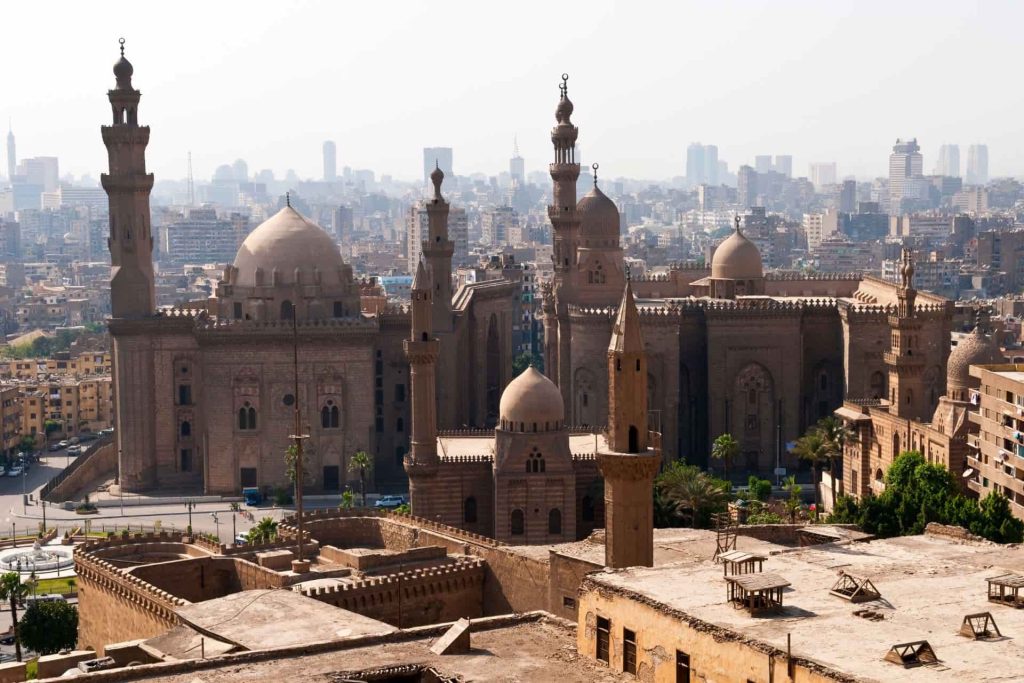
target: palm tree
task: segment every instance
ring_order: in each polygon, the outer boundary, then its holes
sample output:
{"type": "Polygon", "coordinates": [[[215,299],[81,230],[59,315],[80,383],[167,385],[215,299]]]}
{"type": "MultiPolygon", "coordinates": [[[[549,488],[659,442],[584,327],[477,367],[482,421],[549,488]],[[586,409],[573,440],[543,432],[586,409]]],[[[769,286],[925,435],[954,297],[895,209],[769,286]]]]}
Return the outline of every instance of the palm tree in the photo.
{"type": "Polygon", "coordinates": [[[720,459],[724,461],[725,479],[729,482],[730,490],[732,485],[729,475],[729,465],[731,460],[738,455],[740,446],[738,442],[729,433],[725,433],[717,437],[713,443],[711,454],[712,458],[716,459],[720,459]]]}
{"type": "Polygon", "coordinates": [[[255,544],[272,542],[276,539],[278,531],[278,522],[269,516],[263,518],[248,532],[247,537],[250,543],[255,544]]]}
{"type": "Polygon", "coordinates": [[[845,443],[853,438],[852,434],[845,422],[834,416],[827,416],[819,421],[817,427],[828,445],[828,455],[831,484],[831,491],[832,505],[834,506],[837,499],[836,466],[836,458],[842,459],[845,443]]]}
{"type": "Polygon", "coordinates": [[[0,600],[8,600],[11,612],[17,662],[22,660],[21,646],[17,631],[18,622],[17,607],[27,596],[29,589],[22,583],[19,572],[7,572],[0,576],[0,600]]]}
{"type": "Polygon", "coordinates": [[[812,469],[812,477],[815,493],[815,518],[818,517],[820,506],[820,494],[818,469],[821,464],[828,460],[831,447],[818,428],[813,428],[797,440],[794,450],[798,457],[811,463],[812,469]]]}
{"type": "Polygon", "coordinates": [[[681,462],[675,462],[659,476],[656,485],[660,498],[671,504],[679,516],[689,519],[691,526],[696,527],[701,517],[701,512],[712,511],[721,508],[728,502],[730,495],[698,468],[681,462]]]}
{"type": "Polygon", "coordinates": [[[349,462],[348,468],[350,472],[358,472],[360,480],[360,489],[361,505],[365,508],[365,475],[373,470],[373,459],[371,455],[364,451],[358,451],[352,457],[349,462]]]}

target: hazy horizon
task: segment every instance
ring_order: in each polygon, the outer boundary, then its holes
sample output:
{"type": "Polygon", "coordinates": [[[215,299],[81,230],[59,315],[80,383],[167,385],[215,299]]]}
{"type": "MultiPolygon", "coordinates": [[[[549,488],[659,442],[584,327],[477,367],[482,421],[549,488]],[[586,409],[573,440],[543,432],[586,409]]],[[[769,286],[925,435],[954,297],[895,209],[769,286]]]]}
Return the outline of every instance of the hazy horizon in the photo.
{"type": "Polygon", "coordinates": [[[940,144],[960,144],[962,174],[970,143],[988,144],[991,176],[1024,175],[1024,147],[1016,117],[1024,96],[1011,79],[1016,31],[1024,17],[1024,5],[957,2],[747,2],[517,4],[506,6],[464,3],[176,3],[163,6],[104,3],[5,4],[8,89],[0,116],[12,119],[19,157],[60,156],[61,173],[100,175],[107,165],[98,127],[111,117],[106,97],[121,35],[135,70],[134,85],[143,92],[140,121],[153,129],[146,161],[160,179],[184,178],[190,150],[196,178],[208,178],[218,165],[245,158],[251,174],[268,167],[280,178],[291,168],[303,178],[322,177],[321,143],[335,140],[339,167],[365,168],[407,180],[420,178],[424,146],[453,146],[456,174],[506,171],[515,136],[529,171],[545,168],[552,154],[549,136],[561,72],[567,72],[585,163],[600,162],[602,176],[660,179],[684,175],[686,146],[692,141],[715,144],[733,172],[759,154],[791,154],[794,176],[807,175],[809,162],[836,161],[839,176],[875,177],[887,174],[887,158],[896,137],[917,137],[922,147],[925,173],[932,173],[940,144]]]}

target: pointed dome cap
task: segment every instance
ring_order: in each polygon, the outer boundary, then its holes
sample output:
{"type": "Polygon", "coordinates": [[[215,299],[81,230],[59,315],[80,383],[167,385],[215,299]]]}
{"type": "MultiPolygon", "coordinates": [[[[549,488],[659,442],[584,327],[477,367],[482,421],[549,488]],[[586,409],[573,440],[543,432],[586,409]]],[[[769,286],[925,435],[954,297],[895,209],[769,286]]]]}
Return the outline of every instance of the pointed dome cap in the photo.
{"type": "Polygon", "coordinates": [[[739,228],[739,217],[736,221],[736,227],[733,233],[717,247],[712,258],[711,277],[715,279],[733,279],[740,280],[763,278],[763,266],[760,253],[756,245],[745,236],[739,228]]]}
{"type": "Polygon", "coordinates": [[[124,57],[124,38],[119,38],[120,50],[120,58],[115,64],[113,68],[113,72],[116,79],[117,89],[122,90],[128,90],[132,89],[131,79],[133,74],[133,65],[124,57]]]}
{"type": "Polygon", "coordinates": [[[263,269],[263,286],[272,284],[271,274],[276,269],[280,273],[283,283],[294,284],[294,275],[297,269],[302,273],[303,284],[315,283],[314,272],[319,272],[323,284],[329,286],[342,284],[342,270],[345,265],[338,247],[330,235],[319,226],[305,218],[290,206],[286,206],[250,233],[239,249],[233,264],[238,271],[236,285],[243,287],[256,287],[256,270],[263,269]]]}
{"type": "Polygon", "coordinates": [[[618,240],[620,236],[620,215],[615,203],[601,191],[597,184],[596,176],[598,165],[593,164],[595,182],[594,187],[578,202],[576,210],[580,220],[581,233],[584,238],[618,240]]]}
{"type": "Polygon", "coordinates": [[[571,123],[570,119],[574,109],[573,104],[567,95],[567,88],[568,74],[562,73],[562,83],[560,86],[561,96],[555,113],[557,123],[571,123]]]}
{"type": "Polygon", "coordinates": [[[971,380],[968,368],[972,365],[990,365],[1004,362],[1004,358],[994,341],[985,337],[980,327],[976,325],[972,333],[960,341],[950,353],[947,364],[947,388],[968,388],[971,380]]]}
{"type": "Polygon", "coordinates": [[[538,423],[539,428],[543,429],[545,423],[555,423],[560,426],[564,419],[564,405],[561,393],[554,383],[534,367],[530,366],[510,383],[503,392],[500,400],[499,411],[501,423],[525,423],[527,432],[531,430],[533,423],[538,423]]]}
{"type": "Polygon", "coordinates": [[[412,282],[411,289],[413,291],[425,291],[429,292],[431,288],[429,280],[422,260],[420,260],[412,282]]]}
{"type": "Polygon", "coordinates": [[[441,198],[441,187],[445,176],[443,172],[440,168],[436,160],[435,161],[435,169],[431,172],[430,177],[432,183],[434,187],[434,197],[438,199],[441,198]]]}
{"type": "Polygon", "coordinates": [[[608,351],[612,353],[622,354],[629,353],[642,353],[644,346],[641,331],[641,326],[639,314],[631,287],[631,283],[628,279],[613,327],[611,339],[608,351]]]}

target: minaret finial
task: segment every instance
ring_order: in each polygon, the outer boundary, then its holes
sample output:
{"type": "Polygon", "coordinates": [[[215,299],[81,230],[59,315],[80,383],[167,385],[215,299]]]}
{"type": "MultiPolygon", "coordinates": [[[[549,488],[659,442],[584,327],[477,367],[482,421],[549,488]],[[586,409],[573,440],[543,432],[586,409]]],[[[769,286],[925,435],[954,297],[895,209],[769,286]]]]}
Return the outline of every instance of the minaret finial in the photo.
{"type": "Polygon", "coordinates": [[[122,36],[121,38],[119,38],[120,51],[121,57],[124,57],[124,48],[125,40],[122,36]]]}
{"type": "Polygon", "coordinates": [[[737,213],[734,217],[735,232],[740,233],[741,231],[741,219],[739,214],[737,213]]]}
{"type": "Polygon", "coordinates": [[[598,179],[598,173],[599,164],[595,162],[592,166],[593,174],[593,180],[595,188],[597,187],[598,179]]]}
{"type": "Polygon", "coordinates": [[[562,73],[562,82],[560,85],[561,97],[563,98],[567,97],[567,82],[569,78],[568,73],[562,73]]]}
{"type": "Polygon", "coordinates": [[[290,192],[286,190],[286,206],[291,209],[290,198],[290,192]]]}
{"type": "Polygon", "coordinates": [[[625,275],[627,283],[631,281],[631,269],[630,265],[627,261],[624,265],[625,271],[625,275]]]}

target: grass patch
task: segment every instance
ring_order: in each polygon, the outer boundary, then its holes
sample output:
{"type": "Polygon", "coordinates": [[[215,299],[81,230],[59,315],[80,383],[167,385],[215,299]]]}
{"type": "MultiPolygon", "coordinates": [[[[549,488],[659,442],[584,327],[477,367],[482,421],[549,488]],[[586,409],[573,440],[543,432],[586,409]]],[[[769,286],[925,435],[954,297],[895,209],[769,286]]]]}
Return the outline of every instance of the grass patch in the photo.
{"type": "Polygon", "coordinates": [[[75,578],[71,577],[67,578],[56,577],[37,580],[38,584],[35,590],[36,595],[53,594],[62,594],[70,592],[77,588],[77,584],[75,578]]]}
{"type": "Polygon", "coordinates": [[[26,680],[34,680],[38,678],[38,659],[31,659],[26,662],[26,680]]]}

